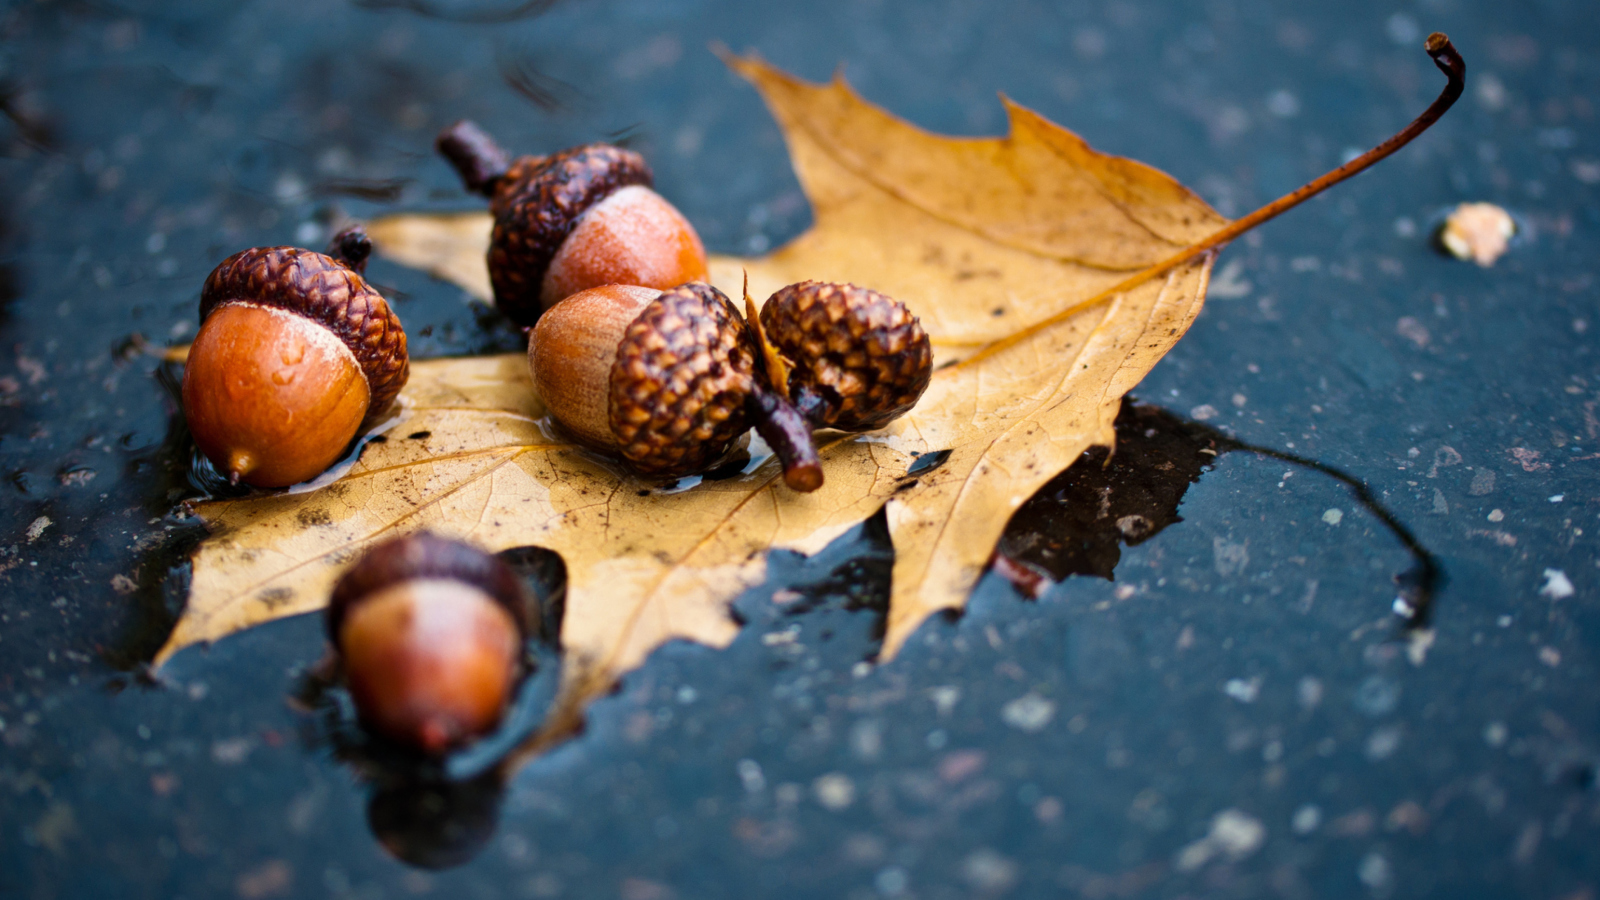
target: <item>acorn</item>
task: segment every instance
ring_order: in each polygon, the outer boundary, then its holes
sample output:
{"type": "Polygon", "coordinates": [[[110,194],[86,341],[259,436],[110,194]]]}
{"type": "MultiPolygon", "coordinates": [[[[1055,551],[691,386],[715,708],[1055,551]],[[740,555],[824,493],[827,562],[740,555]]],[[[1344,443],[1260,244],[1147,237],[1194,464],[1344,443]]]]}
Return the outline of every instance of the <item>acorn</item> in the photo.
{"type": "Polygon", "coordinates": [[[911,409],[929,385],[932,372],[931,344],[919,321],[903,303],[877,291],[848,284],[807,281],[781,288],[768,299],[760,313],[760,330],[782,360],[768,369],[787,369],[787,377],[777,376],[791,401],[813,427],[855,432],[879,429],[911,409]]]}
{"type": "Polygon", "coordinates": [[[520,326],[532,326],[542,312],[573,293],[607,284],[627,284],[662,289],[708,278],[707,259],[701,240],[684,215],[651,189],[653,175],[642,157],[634,152],[606,144],[587,144],[547,156],[526,156],[513,160],[471,121],[460,121],[438,135],[437,148],[456,167],[468,189],[490,198],[494,224],[487,260],[497,307],[520,326]]]}
{"type": "Polygon", "coordinates": [[[338,579],[327,608],[325,623],[361,721],[373,731],[436,756],[489,732],[499,723],[523,673],[524,643],[529,631],[528,601],[521,582],[506,563],[472,545],[421,531],[374,546],[338,579]]]}
{"type": "Polygon", "coordinates": [[[292,247],[252,248],[228,257],[207,277],[200,300],[201,326],[187,357],[181,389],[188,427],[200,451],[232,482],[270,488],[290,485],[315,477],[339,458],[359,430],[385,413],[408,379],[407,341],[400,322],[384,299],[361,276],[372,244],[359,225],[337,234],[328,254],[292,247]]]}
{"type": "Polygon", "coordinates": [[[785,482],[795,490],[812,491],[823,483],[820,465],[809,428],[794,407],[763,385],[757,374],[755,338],[725,295],[707,283],[693,282],[667,290],[625,285],[602,286],[574,294],[550,309],[534,326],[529,346],[529,362],[535,388],[554,418],[583,445],[619,456],[643,476],[668,477],[697,474],[713,468],[730,454],[752,423],[783,462],[785,482]]]}

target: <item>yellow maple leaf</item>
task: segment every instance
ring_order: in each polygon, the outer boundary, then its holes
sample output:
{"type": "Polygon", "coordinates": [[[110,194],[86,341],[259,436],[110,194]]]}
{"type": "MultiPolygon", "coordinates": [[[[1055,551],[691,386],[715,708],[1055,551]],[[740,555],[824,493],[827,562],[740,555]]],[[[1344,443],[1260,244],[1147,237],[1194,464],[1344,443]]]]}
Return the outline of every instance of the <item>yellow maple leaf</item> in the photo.
{"type": "MultiPolygon", "coordinates": [[[[730,477],[662,484],[639,480],[552,430],[521,355],[416,362],[393,425],[339,478],[313,490],[203,504],[198,512],[216,533],[197,552],[188,608],[158,658],[273,618],[319,609],[341,569],[367,545],[425,527],[497,550],[537,544],[562,554],[568,572],[562,704],[544,729],[546,739],[572,727],[585,704],[667,639],[683,638],[723,647],[736,634],[727,601],[765,578],[766,553],[778,548],[810,554],[884,507],[896,553],[884,657],[892,656],[931,613],[963,604],[1015,508],[1092,445],[1110,445],[1119,401],[1181,337],[1201,308],[1216,247],[1276,210],[1230,224],[1175,180],[1143,164],[1095,152],[1070,132],[1008,102],[1012,133],[1003,138],[959,139],[928,134],[865,102],[842,81],[818,86],[794,79],[750,57],[728,61],[761,91],[783,129],[800,182],[814,206],[816,226],[786,246],[761,259],[713,258],[712,281],[735,296],[745,271],[757,297],[804,278],[856,282],[895,295],[920,316],[935,345],[937,370],[918,407],[880,432],[819,435],[826,484],[811,495],[787,490],[769,451],[754,441],[750,463],[730,477]]],[[[399,215],[370,224],[380,254],[443,276],[488,299],[484,257],[490,226],[487,214],[399,215]]]]}

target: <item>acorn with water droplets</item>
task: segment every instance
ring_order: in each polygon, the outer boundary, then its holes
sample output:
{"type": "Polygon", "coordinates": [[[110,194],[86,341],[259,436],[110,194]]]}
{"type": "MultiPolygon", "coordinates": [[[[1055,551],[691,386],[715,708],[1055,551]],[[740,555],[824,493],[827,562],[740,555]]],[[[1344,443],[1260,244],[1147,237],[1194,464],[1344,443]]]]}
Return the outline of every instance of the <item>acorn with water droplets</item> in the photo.
{"type": "Polygon", "coordinates": [[[499,723],[524,673],[524,649],[529,630],[529,601],[519,578],[502,560],[472,545],[424,532],[385,541],[367,552],[335,584],[324,622],[360,719],[371,731],[436,756],[488,733],[499,723]]]}
{"type": "Polygon", "coordinates": [[[663,290],[688,282],[706,280],[708,270],[704,247],[693,227],[677,209],[651,189],[653,174],[640,154],[607,144],[588,144],[545,156],[526,156],[514,160],[474,123],[462,120],[438,136],[437,148],[456,168],[467,188],[490,198],[494,224],[487,260],[497,308],[518,324],[529,328],[550,306],[579,291],[608,284],[626,284],[663,290]]]}
{"type": "Polygon", "coordinates": [[[780,358],[768,365],[774,381],[814,427],[856,432],[880,429],[913,407],[929,384],[932,372],[931,344],[918,319],[902,302],[877,291],[848,284],[808,281],[781,288],[766,301],[759,315],[763,339],[780,358]]]}
{"type": "Polygon", "coordinates": [[[406,338],[397,316],[361,275],[372,244],[359,225],[337,234],[328,254],[292,247],[253,248],[230,256],[209,275],[201,294],[202,324],[186,358],[182,387],[184,414],[197,447],[229,480],[267,488],[287,486],[313,478],[337,460],[361,428],[385,414],[404,385],[409,372],[406,338]]]}
{"type": "Polygon", "coordinates": [[[786,483],[795,490],[812,491],[822,484],[822,473],[809,428],[794,407],[766,387],[758,375],[756,339],[725,295],[708,284],[695,282],[666,290],[611,284],[576,293],[549,309],[534,327],[529,344],[529,362],[536,391],[556,421],[583,445],[622,457],[636,471],[655,478],[703,473],[725,459],[752,424],[781,458],[786,483]]]}

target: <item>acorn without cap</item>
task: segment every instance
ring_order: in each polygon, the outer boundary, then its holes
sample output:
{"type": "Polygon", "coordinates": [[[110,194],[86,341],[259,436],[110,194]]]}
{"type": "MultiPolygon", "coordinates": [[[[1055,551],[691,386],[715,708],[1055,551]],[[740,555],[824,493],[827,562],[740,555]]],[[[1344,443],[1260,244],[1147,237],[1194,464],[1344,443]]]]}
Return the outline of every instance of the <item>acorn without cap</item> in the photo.
{"type": "Polygon", "coordinates": [[[314,477],[335,462],[362,426],[383,415],[405,384],[409,370],[405,331],[387,303],[361,276],[372,243],[358,225],[336,235],[328,255],[294,247],[253,248],[230,256],[209,275],[200,297],[202,324],[187,357],[182,387],[185,416],[198,448],[229,480],[264,487],[288,486],[314,477]]]}
{"type": "Polygon", "coordinates": [[[536,323],[529,345],[529,361],[535,388],[555,419],[584,445],[621,456],[637,470],[650,476],[677,476],[705,472],[726,457],[752,423],[783,461],[786,484],[807,492],[820,486],[823,478],[809,429],[794,408],[758,380],[755,339],[724,294],[709,285],[695,282],[664,291],[637,286],[611,285],[581,291],[553,307],[536,323]]]}
{"type": "Polygon", "coordinates": [[[363,722],[372,730],[436,756],[488,732],[498,724],[523,673],[524,642],[528,633],[528,601],[520,580],[505,562],[469,544],[422,532],[387,541],[371,549],[336,582],[326,613],[327,633],[337,652],[350,693],[363,722]]]}
{"type": "Polygon", "coordinates": [[[513,160],[471,121],[459,122],[439,134],[437,148],[457,169],[468,189],[489,197],[495,222],[487,261],[498,309],[522,326],[532,326],[542,312],[569,295],[605,284],[630,284],[662,290],[707,277],[706,253],[693,227],[679,211],[651,189],[653,175],[640,154],[606,144],[583,145],[547,156],[526,156],[513,160]]]}
{"type": "Polygon", "coordinates": [[[919,321],[902,302],[877,291],[848,284],[807,281],[781,288],[768,299],[760,313],[761,331],[786,364],[787,374],[781,387],[813,427],[856,432],[879,429],[912,408],[930,383],[932,371],[931,344],[919,321]]]}

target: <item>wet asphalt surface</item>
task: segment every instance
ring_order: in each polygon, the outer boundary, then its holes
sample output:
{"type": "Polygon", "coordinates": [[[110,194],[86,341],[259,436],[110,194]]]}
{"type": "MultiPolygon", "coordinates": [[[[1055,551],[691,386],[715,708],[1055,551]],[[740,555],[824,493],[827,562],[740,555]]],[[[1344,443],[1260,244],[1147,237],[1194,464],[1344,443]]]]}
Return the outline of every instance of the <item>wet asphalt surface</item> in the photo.
{"type": "MultiPolygon", "coordinates": [[[[0,789],[0,895],[22,897],[1073,897],[1595,897],[1600,890],[1600,708],[1595,687],[1600,639],[1600,367],[1593,352],[1600,239],[1600,22],[1584,3],[1109,4],[552,2],[208,3],[104,0],[0,6],[0,789]],[[323,641],[316,616],[280,621],[177,656],[153,683],[143,668],[181,608],[188,553],[204,534],[180,503],[199,494],[174,397],[175,372],[148,352],[193,336],[199,283],[220,258],[251,244],[321,245],[343,217],[473,205],[428,145],[438,127],[471,116],[521,150],[619,138],[650,156],[659,182],[717,252],[758,254],[804,231],[810,216],[761,102],[705,48],[717,40],[818,80],[840,64],[867,98],[941,133],[990,134],[1004,129],[997,89],[1113,151],[1157,164],[1233,216],[1291,189],[1400,128],[1441,86],[1419,45],[1429,29],[1448,30],[1469,63],[1468,95],[1435,130],[1382,166],[1238,242],[1223,254],[1205,313],[1124,409],[1117,456],[1058,478],[1019,514],[1001,547],[1022,588],[991,572],[962,616],[928,621],[893,662],[873,666],[893,550],[874,519],[811,560],[778,554],[769,581],[736,602],[744,630],[727,650],[669,644],[593,708],[585,734],[510,772],[469,754],[440,782],[364,740],[312,675],[323,641]],[[1441,257],[1429,242],[1440,215],[1462,199],[1503,204],[1523,227],[1513,252],[1490,270],[1441,257]],[[1434,585],[1431,643],[1401,640],[1392,602],[1434,585]]],[[[515,349],[517,335],[455,288],[378,260],[369,274],[394,299],[418,358],[515,349]]],[[[556,649],[540,647],[545,665],[525,690],[518,721],[534,723],[551,693],[556,649]]],[[[559,566],[525,553],[529,573],[559,584],[559,566]]]]}

